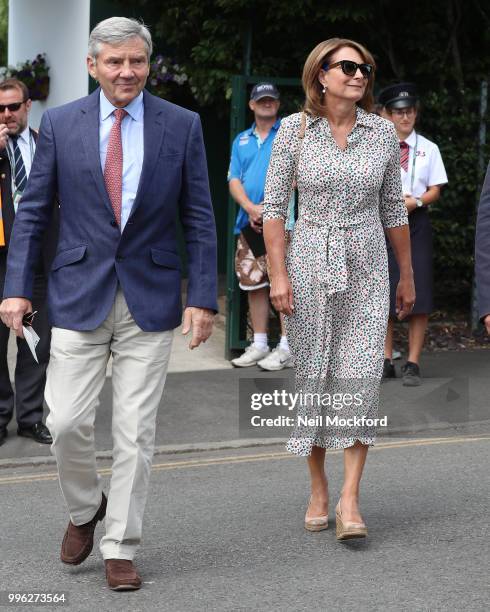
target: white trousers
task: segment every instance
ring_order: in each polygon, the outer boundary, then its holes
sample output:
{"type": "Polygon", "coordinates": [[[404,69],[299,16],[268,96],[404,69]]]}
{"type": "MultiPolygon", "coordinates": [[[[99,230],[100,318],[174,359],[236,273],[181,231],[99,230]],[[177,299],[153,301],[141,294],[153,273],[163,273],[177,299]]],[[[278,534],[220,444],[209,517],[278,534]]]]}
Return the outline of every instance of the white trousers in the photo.
{"type": "Polygon", "coordinates": [[[46,400],[50,410],[46,423],[53,437],[52,451],[57,461],[61,489],[73,524],[80,525],[92,520],[101,502],[102,486],[96,467],[94,433],[94,424],[99,395],[105,381],[107,363],[111,353],[113,358],[112,374],[113,406],[112,422],[113,462],[105,525],[106,533],[99,544],[103,558],[132,559],[140,542],[144,509],[146,501],[154,446],[156,414],[163,392],[174,331],[156,332],[144,332],[137,326],[128,309],[122,290],[118,289],[113,307],[106,320],[95,331],[81,332],[59,328],[52,329],[51,354],[47,373],[46,400]]]}

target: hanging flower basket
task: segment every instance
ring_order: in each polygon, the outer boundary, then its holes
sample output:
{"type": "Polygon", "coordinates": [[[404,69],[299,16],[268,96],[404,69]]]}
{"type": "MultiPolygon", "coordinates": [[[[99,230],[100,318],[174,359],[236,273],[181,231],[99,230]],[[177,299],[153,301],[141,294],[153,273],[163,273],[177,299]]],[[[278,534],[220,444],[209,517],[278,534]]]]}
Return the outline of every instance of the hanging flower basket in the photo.
{"type": "Polygon", "coordinates": [[[189,78],[182,66],[169,57],[159,55],[150,63],[150,72],[147,85],[152,93],[160,97],[173,100],[178,99],[185,94],[186,87],[189,83],[189,78]]]}
{"type": "Polygon", "coordinates": [[[24,83],[29,90],[31,100],[46,100],[49,94],[50,77],[49,76],[49,67],[46,61],[46,55],[44,54],[38,54],[34,60],[18,63],[16,67],[8,66],[0,68],[0,80],[4,80],[8,78],[16,78],[24,83]]]}

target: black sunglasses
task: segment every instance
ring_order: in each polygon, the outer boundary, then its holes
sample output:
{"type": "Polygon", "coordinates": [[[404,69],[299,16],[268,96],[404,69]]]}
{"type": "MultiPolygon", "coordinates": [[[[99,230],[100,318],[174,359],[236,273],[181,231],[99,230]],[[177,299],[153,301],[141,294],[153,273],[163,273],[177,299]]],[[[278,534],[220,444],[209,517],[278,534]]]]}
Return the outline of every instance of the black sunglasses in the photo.
{"type": "Polygon", "coordinates": [[[326,71],[336,67],[340,66],[344,74],[351,77],[355,75],[358,69],[359,69],[362,75],[366,79],[370,77],[373,71],[373,65],[366,63],[359,64],[353,61],[347,60],[342,60],[331,64],[325,63],[321,66],[326,71]]]}
{"type": "Polygon", "coordinates": [[[20,107],[27,101],[21,101],[23,102],[18,102],[5,105],[0,105],[0,113],[2,113],[7,109],[11,112],[19,111],[20,107]]]}

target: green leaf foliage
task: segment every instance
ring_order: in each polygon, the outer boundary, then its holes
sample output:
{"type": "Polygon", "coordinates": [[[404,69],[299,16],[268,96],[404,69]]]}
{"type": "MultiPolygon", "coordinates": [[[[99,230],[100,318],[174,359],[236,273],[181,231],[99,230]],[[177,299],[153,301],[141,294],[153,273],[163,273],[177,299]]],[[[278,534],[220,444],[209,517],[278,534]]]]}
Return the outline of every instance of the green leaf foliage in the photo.
{"type": "Polygon", "coordinates": [[[7,63],[8,47],[8,0],[0,0],[0,65],[4,65],[7,63]]]}
{"type": "MultiPolygon", "coordinates": [[[[300,77],[306,56],[318,42],[336,36],[351,38],[364,44],[373,54],[377,62],[376,89],[400,80],[417,82],[422,100],[419,130],[440,146],[450,183],[439,202],[431,208],[434,231],[435,271],[437,302],[468,308],[473,270],[473,250],[475,209],[489,153],[488,146],[483,152],[483,166],[479,165],[478,148],[480,93],[481,81],[490,76],[490,4],[482,0],[416,0],[406,3],[383,0],[287,0],[188,0],[184,3],[179,0],[140,0],[141,12],[167,53],[175,59],[189,77],[190,92],[199,106],[209,106],[225,120],[229,112],[230,75],[244,73],[249,65],[252,75],[300,77]]],[[[126,7],[135,6],[130,0],[119,0],[126,7]]]]}

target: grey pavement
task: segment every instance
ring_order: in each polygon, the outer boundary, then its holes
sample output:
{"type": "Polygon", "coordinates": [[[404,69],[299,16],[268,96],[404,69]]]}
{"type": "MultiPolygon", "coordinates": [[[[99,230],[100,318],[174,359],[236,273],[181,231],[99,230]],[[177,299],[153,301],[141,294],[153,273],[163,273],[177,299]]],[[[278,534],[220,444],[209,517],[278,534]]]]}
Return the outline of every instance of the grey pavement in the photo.
{"type": "MultiPolygon", "coordinates": [[[[43,610],[152,611],[176,612],[213,611],[338,611],[342,612],[488,610],[489,527],[488,500],[490,445],[489,395],[490,354],[487,350],[425,354],[421,363],[425,385],[414,389],[403,388],[399,379],[381,385],[380,415],[388,414],[390,427],[379,430],[379,441],[369,452],[361,488],[361,509],[370,533],[365,541],[336,542],[333,510],[342,484],[342,451],[327,451],[327,473],[329,478],[331,529],[317,533],[306,532],[302,525],[309,490],[305,460],[284,452],[283,438],[240,438],[238,419],[240,378],[257,379],[257,388],[290,386],[293,372],[265,373],[255,368],[233,370],[222,356],[222,328],[204,353],[186,351],[185,340],[176,334],[175,352],[158,418],[154,464],[145,520],[144,538],[136,562],[145,582],[141,590],[133,593],[113,593],[106,587],[102,557],[97,548],[82,566],[70,569],[59,561],[59,549],[67,518],[49,448],[15,436],[15,425],[10,426],[11,435],[0,451],[0,508],[2,515],[0,542],[0,590],[66,592],[69,602],[65,607],[42,606],[43,610]]],[[[110,473],[111,376],[110,368],[97,413],[96,436],[101,474],[107,491],[110,473]]],[[[99,539],[104,529],[99,525],[96,534],[99,539]]]]}
{"type": "MultiPolygon", "coordinates": [[[[488,611],[489,528],[488,505],[490,430],[486,435],[438,438],[423,441],[383,440],[369,451],[361,491],[361,509],[369,531],[366,541],[336,542],[334,512],[342,481],[342,451],[327,451],[331,524],[327,531],[312,533],[303,529],[308,483],[305,460],[279,451],[277,447],[168,456],[155,461],[145,519],[143,543],[135,561],[145,583],[139,592],[114,593],[105,586],[103,563],[97,547],[82,566],[71,568],[59,562],[59,549],[67,519],[53,467],[0,469],[2,520],[0,560],[1,590],[66,592],[69,604],[63,607],[45,606],[43,610],[151,612],[252,611],[256,612],[317,611],[401,612],[463,610],[488,611]]],[[[101,463],[107,489],[107,464],[101,463]]],[[[101,538],[103,527],[99,524],[95,537],[101,538]]]]}
{"type": "MultiPolygon", "coordinates": [[[[198,349],[191,352],[186,348],[187,343],[176,333],[174,364],[168,375],[163,399],[158,414],[156,437],[157,453],[181,450],[247,445],[250,435],[240,435],[238,424],[239,378],[278,379],[291,387],[293,373],[291,369],[276,373],[261,372],[258,368],[234,369],[222,357],[222,342],[218,331],[214,346],[208,346],[212,369],[199,369],[208,362],[207,356],[198,349]],[[186,366],[194,371],[181,371],[186,366]]],[[[389,381],[381,386],[380,415],[387,414],[389,427],[379,430],[379,437],[412,435],[419,437],[431,434],[455,431],[463,433],[480,424],[484,426],[490,423],[490,351],[483,349],[463,352],[454,351],[424,354],[421,364],[425,384],[417,388],[402,387],[400,379],[389,381]]],[[[40,457],[51,460],[49,447],[15,436],[15,423],[10,423],[8,440],[0,449],[0,466],[19,460],[40,457]]],[[[111,434],[111,379],[109,375],[102,392],[96,420],[96,443],[98,451],[109,454],[112,447],[111,434]]],[[[261,432],[266,439],[255,437],[249,444],[267,444],[272,437],[281,442],[285,433],[274,430],[261,432]]]]}

